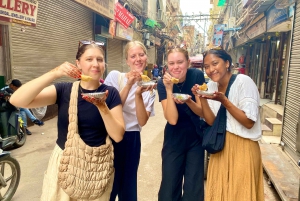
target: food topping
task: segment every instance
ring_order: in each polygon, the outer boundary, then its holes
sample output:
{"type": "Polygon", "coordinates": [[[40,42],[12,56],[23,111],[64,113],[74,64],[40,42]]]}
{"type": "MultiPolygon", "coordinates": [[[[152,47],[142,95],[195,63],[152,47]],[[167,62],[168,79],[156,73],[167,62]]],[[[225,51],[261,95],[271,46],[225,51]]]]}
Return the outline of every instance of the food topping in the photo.
{"type": "Polygon", "coordinates": [[[207,83],[203,83],[203,84],[199,86],[199,90],[203,91],[207,91],[208,89],[207,85],[205,84],[207,83]]]}
{"type": "Polygon", "coordinates": [[[147,82],[148,82],[152,80],[146,75],[141,75],[142,81],[147,82]]]}
{"type": "Polygon", "coordinates": [[[172,77],[171,80],[171,82],[175,83],[173,84],[178,84],[179,83],[179,79],[172,77]]]}
{"type": "Polygon", "coordinates": [[[81,74],[81,80],[84,81],[88,81],[92,80],[92,77],[85,75],[81,74]]]}

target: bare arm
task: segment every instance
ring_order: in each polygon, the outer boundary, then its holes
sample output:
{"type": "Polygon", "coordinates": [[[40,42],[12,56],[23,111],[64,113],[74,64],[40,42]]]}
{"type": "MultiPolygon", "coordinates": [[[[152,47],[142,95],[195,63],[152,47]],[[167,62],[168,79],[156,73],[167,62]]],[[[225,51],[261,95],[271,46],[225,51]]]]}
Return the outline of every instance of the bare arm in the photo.
{"type": "Polygon", "coordinates": [[[197,115],[200,117],[204,117],[203,114],[201,102],[200,103],[199,97],[195,96],[196,101],[195,103],[192,99],[188,99],[186,102],[186,103],[191,110],[197,115]]]}
{"type": "Polygon", "coordinates": [[[178,113],[175,101],[173,99],[172,91],[168,91],[167,89],[167,99],[161,101],[164,113],[165,119],[172,125],[176,125],[178,120],[178,113]]]}
{"type": "Polygon", "coordinates": [[[65,63],[56,68],[49,72],[44,74],[41,76],[31,81],[30,81],[23,85],[17,90],[13,94],[10,99],[10,102],[14,105],[18,107],[31,108],[40,107],[53,104],[56,102],[56,91],[55,86],[49,86],[54,80],[63,76],[69,76],[75,78],[80,78],[80,72],[76,67],[66,62],[65,63]]]}
{"type": "Polygon", "coordinates": [[[136,94],[135,96],[136,112],[138,122],[140,126],[144,126],[147,122],[149,118],[150,114],[150,112],[146,111],[146,110],[143,100],[142,94],[136,94]]]}
{"type": "Polygon", "coordinates": [[[116,142],[120,142],[123,138],[123,137],[125,130],[125,125],[122,111],[122,107],[123,106],[119,105],[115,107],[110,110],[109,109],[106,104],[107,103],[104,103],[97,106],[97,107],[103,119],[105,126],[110,137],[116,142]]]}

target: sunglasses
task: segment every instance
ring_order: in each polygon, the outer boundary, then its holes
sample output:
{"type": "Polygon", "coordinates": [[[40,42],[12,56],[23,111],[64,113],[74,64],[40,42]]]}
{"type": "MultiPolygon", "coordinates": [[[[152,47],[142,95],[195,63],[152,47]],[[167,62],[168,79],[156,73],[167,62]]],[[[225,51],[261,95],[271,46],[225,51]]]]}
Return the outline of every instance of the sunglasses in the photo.
{"type": "Polygon", "coordinates": [[[90,40],[82,40],[80,41],[79,42],[78,49],[83,45],[87,45],[94,44],[102,48],[102,46],[106,45],[102,42],[98,42],[90,40]]]}

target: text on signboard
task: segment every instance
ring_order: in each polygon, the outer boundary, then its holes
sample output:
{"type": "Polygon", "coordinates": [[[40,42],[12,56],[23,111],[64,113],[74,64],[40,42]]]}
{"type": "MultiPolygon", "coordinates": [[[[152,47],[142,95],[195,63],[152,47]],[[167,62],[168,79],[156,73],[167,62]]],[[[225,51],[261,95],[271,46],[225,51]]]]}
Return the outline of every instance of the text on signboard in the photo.
{"type": "Polygon", "coordinates": [[[35,10],[36,10],[36,6],[19,0],[14,0],[14,2],[13,4],[13,0],[7,0],[6,5],[4,1],[5,0],[0,0],[0,8],[2,8],[18,12],[28,15],[34,16],[35,10]]]}

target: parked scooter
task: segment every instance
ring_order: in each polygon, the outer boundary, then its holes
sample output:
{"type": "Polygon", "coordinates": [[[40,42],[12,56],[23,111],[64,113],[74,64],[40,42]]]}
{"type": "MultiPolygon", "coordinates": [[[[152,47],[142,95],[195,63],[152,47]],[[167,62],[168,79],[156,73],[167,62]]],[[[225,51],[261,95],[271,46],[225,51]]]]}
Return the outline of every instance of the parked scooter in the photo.
{"type": "Polygon", "coordinates": [[[17,160],[10,155],[10,152],[4,151],[3,152],[1,148],[0,151],[0,201],[10,201],[14,195],[18,187],[21,173],[20,166],[17,160]]]}
{"type": "Polygon", "coordinates": [[[20,112],[16,107],[9,103],[9,98],[11,95],[10,91],[7,89],[0,91],[0,147],[1,149],[5,149],[13,146],[17,148],[22,146],[25,144],[27,136],[26,133],[25,129],[23,126],[23,122],[21,117],[20,112]]]}

